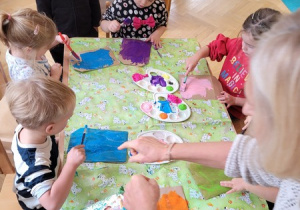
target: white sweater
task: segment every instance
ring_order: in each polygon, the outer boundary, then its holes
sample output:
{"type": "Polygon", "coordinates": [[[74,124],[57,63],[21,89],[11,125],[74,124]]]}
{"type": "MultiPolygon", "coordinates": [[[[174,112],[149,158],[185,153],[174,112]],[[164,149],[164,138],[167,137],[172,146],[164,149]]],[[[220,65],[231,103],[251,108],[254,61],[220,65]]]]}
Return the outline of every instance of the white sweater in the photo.
{"type": "Polygon", "coordinates": [[[279,192],[277,196],[275,205],[274,210],[291,210],[300,209],[300,182],[293,180],[282,180],[267,172],[263,169],[261,165],[257,159],[258,153],[258,149],[256,139],[248,136],[238,135],[234,141],[227,160],[225,168],[225,175],[232,177],[242,177],[243,179],[251,184],[256,185],[279,187],[279,192]]]}

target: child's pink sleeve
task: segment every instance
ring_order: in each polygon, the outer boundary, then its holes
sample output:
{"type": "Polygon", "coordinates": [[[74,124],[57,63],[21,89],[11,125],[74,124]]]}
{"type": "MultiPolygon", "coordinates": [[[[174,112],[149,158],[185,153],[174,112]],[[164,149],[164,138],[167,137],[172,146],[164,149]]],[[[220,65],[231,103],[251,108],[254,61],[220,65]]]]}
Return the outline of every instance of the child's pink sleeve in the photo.
{"type": "Polygon", "coordinates": [[[219,63],[223,58],[224,56],[228,55],[228,46],[230,43],[231,39],[227,37],[226,38],[223,34],[219,34],[215,40],[208,44],[209,50],[209,56],[212,61],[217,60],[219,63]]]}

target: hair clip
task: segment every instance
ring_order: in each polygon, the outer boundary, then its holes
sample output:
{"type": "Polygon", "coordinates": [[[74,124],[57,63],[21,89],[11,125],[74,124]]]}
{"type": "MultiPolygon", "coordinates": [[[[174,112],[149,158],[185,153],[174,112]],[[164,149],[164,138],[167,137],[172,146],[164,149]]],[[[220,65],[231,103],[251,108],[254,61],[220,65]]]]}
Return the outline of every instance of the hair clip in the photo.
{"type": "Polygon", "coordinates": [[[8,15],[7,19],[10,20],[11,20],[11,15],[10,14],[6,14],[8,15]]]}
{"type": "Polygon", "coordinates": [[[35,28],[34,33],[33,31],[34,35],[37,35],[39,32],[39,26],[38,24],[35,28]]]}
{"type": "Polygon", "coordinates": [[[255,11],[252,15],[251,19],[253,20],[254,19],[255,11]]]}

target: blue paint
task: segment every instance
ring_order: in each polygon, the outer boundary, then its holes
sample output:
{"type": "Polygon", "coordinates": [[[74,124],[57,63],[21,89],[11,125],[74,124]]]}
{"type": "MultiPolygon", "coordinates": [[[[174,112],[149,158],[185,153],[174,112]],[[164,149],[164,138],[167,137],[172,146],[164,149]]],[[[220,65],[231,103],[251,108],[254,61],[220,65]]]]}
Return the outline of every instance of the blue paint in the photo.
{"type": "Polygon", "coordinates": [[[99,69],[113,65],[114,61],[112,57],[109,54],[110,50],[104,49],[98,49],[98,50],[91,52],[84,53],[80,54],[82,61],[79,63],[74,64],[73,67],[77,69],[91,70],[95,70],[99,69]]]}
{"type": "Polygon", "coordinates": [[[174,113],[172,110],[171,105],[170,107],[170,102],[166,100],[167,101],[157,101],[161,104],[160,107],[160,111],[164,112],[165,113],[174,113]]]}
{"type": "Polygon", "coordinates": [[[298,0],[282,0],[283,2],[291,12],[296,12],[296,10],[300,8],[300,1],[298,0]]]}
{"type": "MultiPolygon", "coordinates": [[[[85,146],[86,158],[85,162],[126,162],[127,158],[127,150],[119,150],[117,149],[120,145],[128,140],[128,132],[124,131],[101,130],[88,128],[85,138],[84,144],[85,146]]],[[[80,128],[71,134],[71,135],[67,152],[76,145],[80,145],[83,131],[84,131],[84,128],[80,128]]]]}

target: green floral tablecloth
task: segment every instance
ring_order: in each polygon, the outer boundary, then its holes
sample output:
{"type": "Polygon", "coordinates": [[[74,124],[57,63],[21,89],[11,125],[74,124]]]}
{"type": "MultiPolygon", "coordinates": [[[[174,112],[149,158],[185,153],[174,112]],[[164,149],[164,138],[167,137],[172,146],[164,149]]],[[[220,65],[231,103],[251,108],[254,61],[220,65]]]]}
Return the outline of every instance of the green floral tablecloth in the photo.
{"type": "MultiPolygon", "coordinates": [[[[135,85],[131,78],[132,73],[145,73],[146,69],[150,67],[168,72],[176,78],[185,72],[185,59],[194,54],[200,47],[195,39],[163,39],[163,48],[159,50],[163,57],[159,57],[156,51],[152,48],[149,65],[142,67],[119,65],[84,73],[76,72],[70,64],[69,69],[69,85],[76,94],[77,98],[75,111],[65,130],[65,151],[68,146],[69,139],[72,132],[86,124],[91,128],[129,131],[129,140],[135,139],[138,133],[144,131],[161,129],[170,131],[180,136],[186,142],[232,141],[236,135],[224,106],[216,100],[186,100],[192,111],[192,115],[187,121],[180,123],[166,123],[150,118],[141,111],[139,107],[142,102],[153,99],[153,94],[135,85]]],[[[268,209],[265,201],[250,193],[234,193],[229,195],[223,194],[227,190],[219,186],[219,181],[226,178],[220,170],[211,169],[181,161],[175,161],[168,164],[158,165],[146,165],[133,163],[119,164],[95,163],[84,163],[77,170],[71,191],[62,209],[81,209],[118,192],[121,186],[125,185],[133,174],[141,174],[156,179],[160,186],[182,186],[190,209],[247,209],[251,208],[262,209],[268,209]],[[218,196],[205,200],[215,194],[218,196]]],[[[71,45],[75,52],[81,52],[100,48],[109,47],[118,59],[122,39],[71,38],[71,45]]],[[[193,74],[210,75],[206,61],[202,59],[193,74]]],[[[177,91],[175,95],[181,96],[177,91]]]]}

